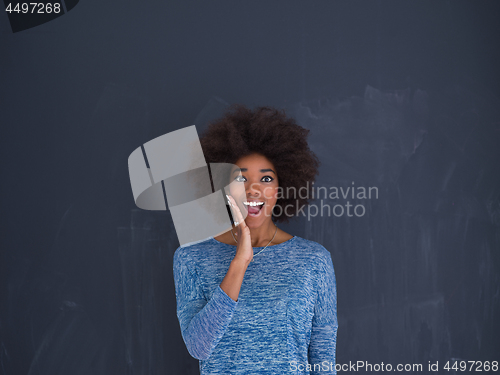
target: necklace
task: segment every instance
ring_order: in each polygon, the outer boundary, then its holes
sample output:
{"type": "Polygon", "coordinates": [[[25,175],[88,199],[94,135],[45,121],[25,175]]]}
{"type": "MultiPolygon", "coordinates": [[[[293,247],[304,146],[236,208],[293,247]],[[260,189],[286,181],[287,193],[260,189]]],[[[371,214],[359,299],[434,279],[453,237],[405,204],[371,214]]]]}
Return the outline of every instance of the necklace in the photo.
{"type": "MultiPolygon", "coordinates": [[[[256,256],[265,250],[268,246],[274,239],[276,235],[278,227],[277,227],[275,223],[276,229],[273,237],[265,247],[260,251],[256,254],[254,254],[254,258],[256,256]]],[[[237,243],[237,241],[233,234],[232,229],[230,231],[236,243],[237,243]]],[[[254,259],[252,258],[251,262],[253,262],[254,259]]]]}

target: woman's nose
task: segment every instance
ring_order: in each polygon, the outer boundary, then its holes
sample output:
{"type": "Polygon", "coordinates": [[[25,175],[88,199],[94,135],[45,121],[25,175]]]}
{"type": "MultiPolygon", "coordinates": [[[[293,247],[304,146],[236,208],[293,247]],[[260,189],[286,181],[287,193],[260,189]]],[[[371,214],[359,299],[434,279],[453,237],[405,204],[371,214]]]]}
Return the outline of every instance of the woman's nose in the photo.
{"type": "Polygon", "coordinates": [[[262,194],[261,188],[260,184],[256,183],[252,183],[247,185],[246,190],[247,195],[249,195],[256,198],[260,197],[262,194]]]}

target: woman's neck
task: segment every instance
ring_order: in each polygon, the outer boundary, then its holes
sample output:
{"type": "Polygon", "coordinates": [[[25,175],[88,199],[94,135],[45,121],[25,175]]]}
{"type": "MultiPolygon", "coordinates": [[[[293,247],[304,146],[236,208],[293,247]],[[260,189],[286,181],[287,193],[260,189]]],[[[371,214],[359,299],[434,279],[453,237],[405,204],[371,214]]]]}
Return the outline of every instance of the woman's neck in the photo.
{"type": "MultiPolygon", "coordinates": [[[[250,228],[250,235],[252,242],[252,247],[263,247],[267,245],[275,235],[277,231],[277,227],[270,219],[269,221],[260,226],[256,228],[250,228]]],[[[233,228],[233,233],[237,233],[237,228],[233,228]]],[[[238,238],[235,239],[238,240],[238,238]]]]}

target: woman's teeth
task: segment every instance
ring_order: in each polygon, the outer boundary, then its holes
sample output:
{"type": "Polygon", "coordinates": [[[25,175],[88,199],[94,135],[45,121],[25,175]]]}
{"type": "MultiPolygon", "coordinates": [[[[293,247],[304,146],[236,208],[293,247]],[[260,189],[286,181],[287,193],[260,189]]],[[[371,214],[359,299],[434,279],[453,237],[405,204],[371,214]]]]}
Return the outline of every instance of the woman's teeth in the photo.
{"type": "Polygon", "coordinates": [[[244,205],[255,206],[263,205],[265,203],[263,202],[243,202],[244,205]]]}

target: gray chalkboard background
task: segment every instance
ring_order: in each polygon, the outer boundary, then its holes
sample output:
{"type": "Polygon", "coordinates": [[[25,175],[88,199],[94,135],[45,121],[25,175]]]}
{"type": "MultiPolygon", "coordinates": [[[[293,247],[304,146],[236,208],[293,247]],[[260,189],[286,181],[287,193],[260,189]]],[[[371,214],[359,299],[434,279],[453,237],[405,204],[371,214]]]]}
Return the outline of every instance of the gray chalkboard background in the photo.
{"type": "Polygon", "coordinates": [[[439,361],[440,373],[469,373],[442,370],[446,361],[500,361],[500,22],[500,5],[494,1],[153,1],[147,2],[82,0],[68,14],[34,28],[12,34],[6,15],[0,15],[0,374],[67,374],[198,374],[198,362],[187,354],[176,320],[172,257],[178,243],[169,212],[143,211],[135,207],[128,177],[127,156],[138,146],[165,133],[195,124],[200,133],[232,103],[281,107],[311,132],[310,144],[323,164],[316,185],[330,187],[377,187],[378,198],[329,200],[329,204],[362,204],[366,213],[361,217],[333,216],[300,217],[282,229],[322,244],[331,252],[338,284],[338,364],[364,360],[372,364],[422,364],[426,374],[428,363],[439,361]]]}

